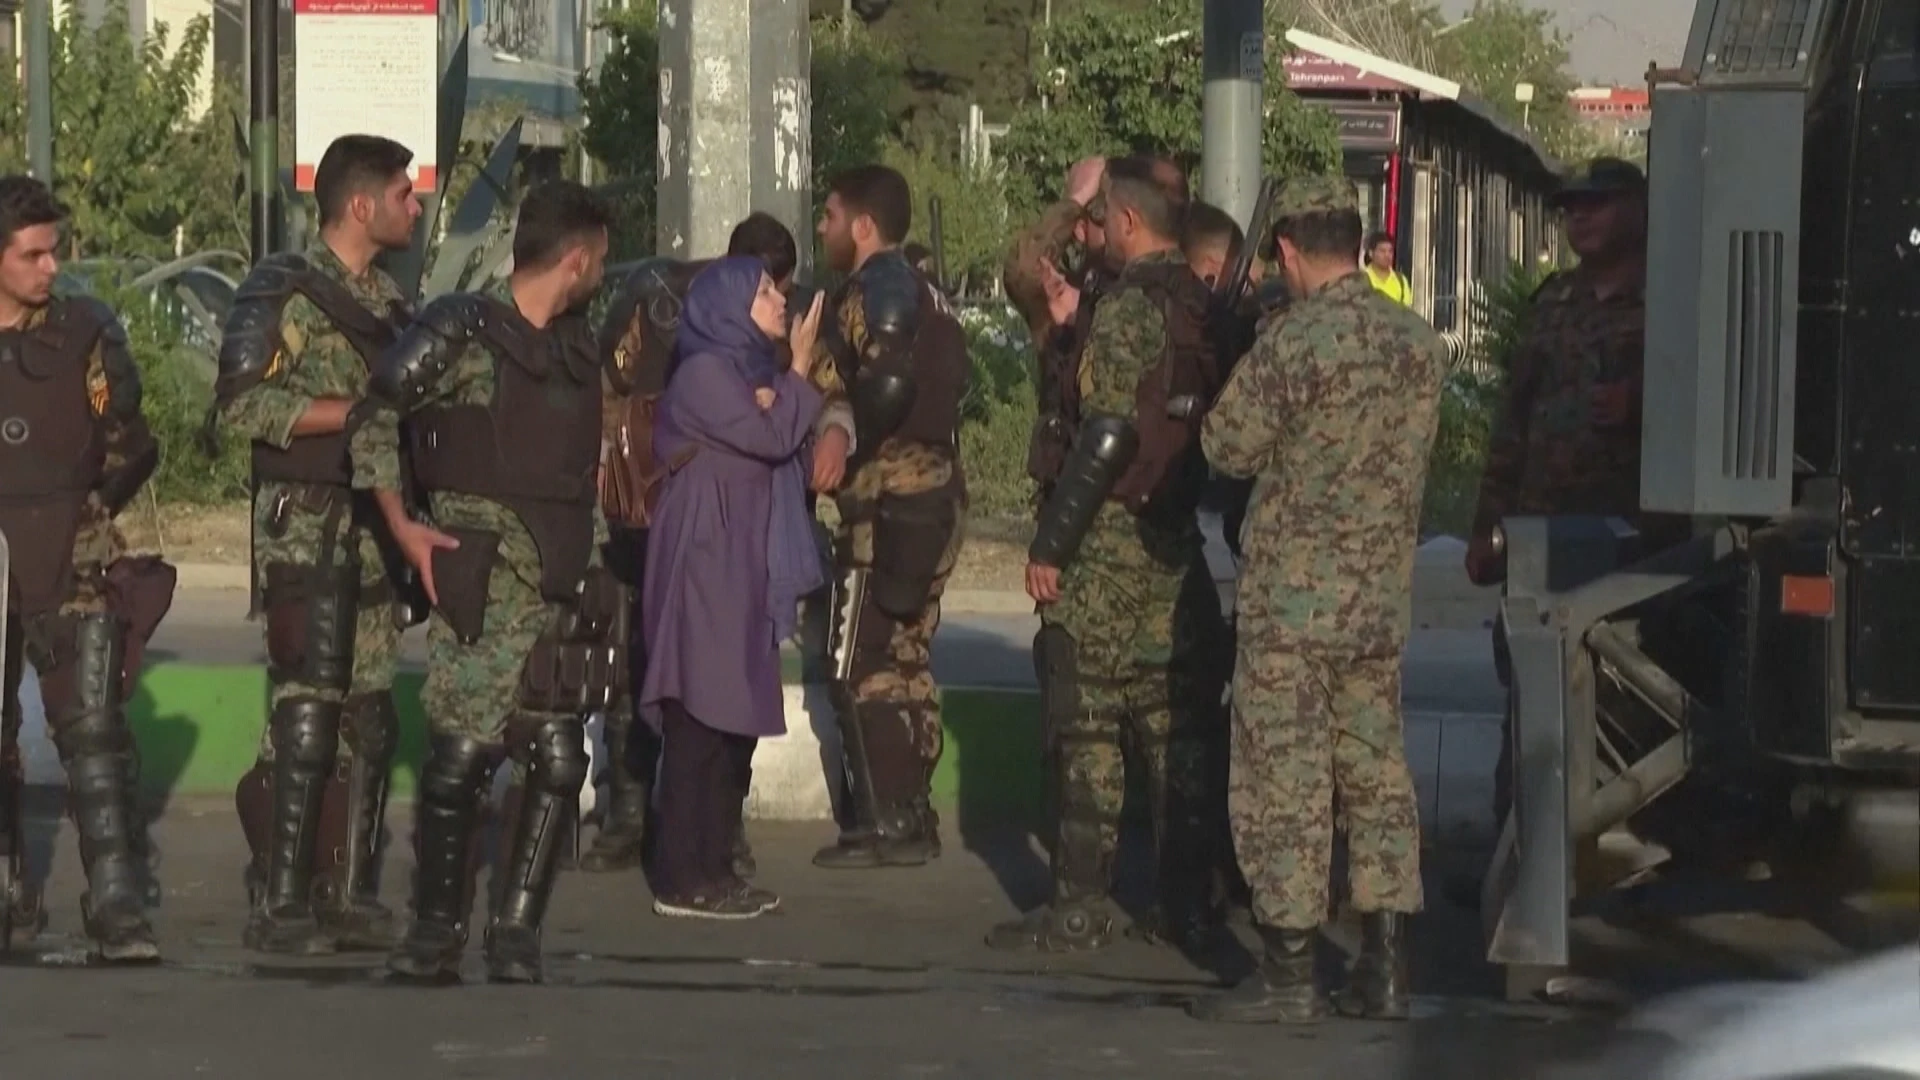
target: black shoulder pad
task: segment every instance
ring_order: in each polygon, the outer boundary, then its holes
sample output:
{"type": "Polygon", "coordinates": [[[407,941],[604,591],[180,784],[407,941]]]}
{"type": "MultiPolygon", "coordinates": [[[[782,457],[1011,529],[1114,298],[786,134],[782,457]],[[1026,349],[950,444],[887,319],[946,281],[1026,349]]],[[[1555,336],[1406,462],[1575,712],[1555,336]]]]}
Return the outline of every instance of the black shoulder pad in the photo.
{"type": "Polygon", "coordinates": [[[923,280],[898,251],[887,251],[873,256],[862,267],[858,275],[863,307],[864,322],[867,333],[883,354],[905,355],[917,334],[925,300],[923,280]]]}
{"type": "Polygon", "coordinates": [[[444,295],[427,304],[374,366],[369,384],[369,394],[403,411],[412,408],[474,338],[485,313],[485,298],[472,292],[444,295]]]}
{"type": "Polygon", "coordinates": [[[236,290],[234,302],[223,327],[217,363],[216,400],[221,406],[265,378],[283,342],[280,333],[281,317],[286,304],[296,291],[300,277],[313,271],[311,262],[299,254],[283,253],[267,257],[254,266],[236,290]]]}
{"type": "Polygon", "coordinates": [[[1139,451],[1139,435],[1128,418],[1096,413],[1085,420],[1075,438],[1073,448],[1041,512],[1029,551],[1031,561],[1063,570],[1074,557],[1103,506],[1139,451]]]}
{"type": "Polygon", "coordinates": [[[860,372],[849,391],[849,399],[854,413],[856,434],[862,442],[875,444],[897,432],[906,422],[914,404],[917,388],[910,372],[903,364],[885,367],[871,367],[860,372]]]}

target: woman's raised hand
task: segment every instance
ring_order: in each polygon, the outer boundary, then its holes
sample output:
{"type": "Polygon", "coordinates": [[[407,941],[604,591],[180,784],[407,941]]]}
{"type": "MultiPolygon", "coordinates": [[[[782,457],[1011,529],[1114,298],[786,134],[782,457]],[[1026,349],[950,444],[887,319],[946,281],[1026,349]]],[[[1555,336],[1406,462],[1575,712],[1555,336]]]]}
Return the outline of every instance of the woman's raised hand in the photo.
{"type": "Polygon", "coordinates": [[[792,373],[804,378],[809,375],[824,309],[825,294],[816,292],[807,311],[795,320],[789,332],[789,342],[793,356],[792,373]]]}

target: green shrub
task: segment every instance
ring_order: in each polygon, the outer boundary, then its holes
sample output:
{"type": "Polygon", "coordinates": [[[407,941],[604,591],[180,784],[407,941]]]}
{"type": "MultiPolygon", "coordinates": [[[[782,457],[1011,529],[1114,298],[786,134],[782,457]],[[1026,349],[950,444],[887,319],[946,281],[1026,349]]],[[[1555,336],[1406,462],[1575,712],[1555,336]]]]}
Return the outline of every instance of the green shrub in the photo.
{"type": "Polygon", "coordinates": [[[213,365],[207,356],[182,343],[181,330],[168,319],[154,316],[152,305],[140,297],[131,295],[102,295],[122,316],[128,331],[130,349],[141,371],[144,413],[160,447],[160,463],[148,487],[154,499],[163,504],[183,503],[201,505],[232,503],[246,499],[249,470],[247,441],[229,430],[223,430],[220,456],[210,460],[201,450],[200,433],[212,396],[213,365]]]}
{"type": "Polygon", "coordinates": [[[1037,412],[1034,388],[1034,354],[1024,324],[1009,308],[972,308],[965,314],[971,362],[971,383],[963,403],[962,458],[967,476],[973,517],[1029,520],[1033,485],[1026,472],[1026,453],[1037,412]]]}

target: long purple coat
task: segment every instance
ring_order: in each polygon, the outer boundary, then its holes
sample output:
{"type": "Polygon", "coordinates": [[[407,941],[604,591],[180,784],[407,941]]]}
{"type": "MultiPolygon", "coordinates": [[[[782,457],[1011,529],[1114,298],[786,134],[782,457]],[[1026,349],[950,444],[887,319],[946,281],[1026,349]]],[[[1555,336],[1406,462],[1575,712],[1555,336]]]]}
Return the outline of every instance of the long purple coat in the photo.
{"type": "MultiPolygon", "coordinates": [[[[665,482],[648,542],[642,627],[649,655],[646,677],[639,700],[642,717],[658,728],[662,703],[676,698],[697,721],[722,732],[760,737],[785,733],[778,653],[769,606],[769,527],[775,471],[801,451],[823,402],[806,380],[785,371],[770,376],[777,403],[765,413],[756,405],[749,366],[724,353],[724,349],[692,349],[676,366],[657,414],[654,444],[658,459],[673,463],[691,448],[691,455],[665,482]]],[[[696,291],[690,290],[683,333],[700,323],[696,291]]]]}

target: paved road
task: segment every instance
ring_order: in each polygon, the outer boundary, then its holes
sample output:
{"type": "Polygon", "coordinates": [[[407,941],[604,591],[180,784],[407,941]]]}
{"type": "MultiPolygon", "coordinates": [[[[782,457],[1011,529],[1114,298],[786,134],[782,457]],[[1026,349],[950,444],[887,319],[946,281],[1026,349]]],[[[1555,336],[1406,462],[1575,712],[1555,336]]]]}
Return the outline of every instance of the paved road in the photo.
{"type": "MultiPolygon", "coordinates": [[[[1097,956],[1034,961],[997,955],[979,944],[985,928],[1039,896],[1045,864],[1022,836],[950,836],[948,856],[924,870],[837,877],[806,865],[823,827],[790,825],[755,828],[763,882],[786,896],[785,913],[742,925],[677,924],[651,916],[639,877],[564,876],[549,920],[550,986],[424,990],[383,985],[376,956],[264,963],[240,950],[239,844],[226,806],[178,806],[155,827],[165,897],[156,915],[169,961],[157,970],[87,969],[76,934],[78,893],[69,829],[58,836],[49,935],[13,953],[0,976],[0,1071],[10,1076],[250,1077],[397,1080],[437,1077],[880,1078],[1134,1076],[1163,1078],[1310,1076],[1520,1079],[1586,1051],[1603,1032],[1606,1018],[1562,1008],[1497,1003],[1467,913],[1439,904],[1416,924],[1418,1018],[1405,1026],[1334,1022],[1311,1031],[1217,1028],[1188,1020],[1183,1004],[1245,968],[1251,959],[1236,947],[1199,963],[1128,940],[1097,956]]],[[[1711,950],[1652,936],[1630,940],[1617,953],[1643,989],[1710,977],[1764,944],[1766,973],[1831,963],[1835,950],[1778,919],[1740,916],[1692,920],[1711,950]]],[[[394,866],[386,892],[394,898],[409,876],[394,866]]],[[[397,849],[410,829],[396,817],[397,849]]]]}

